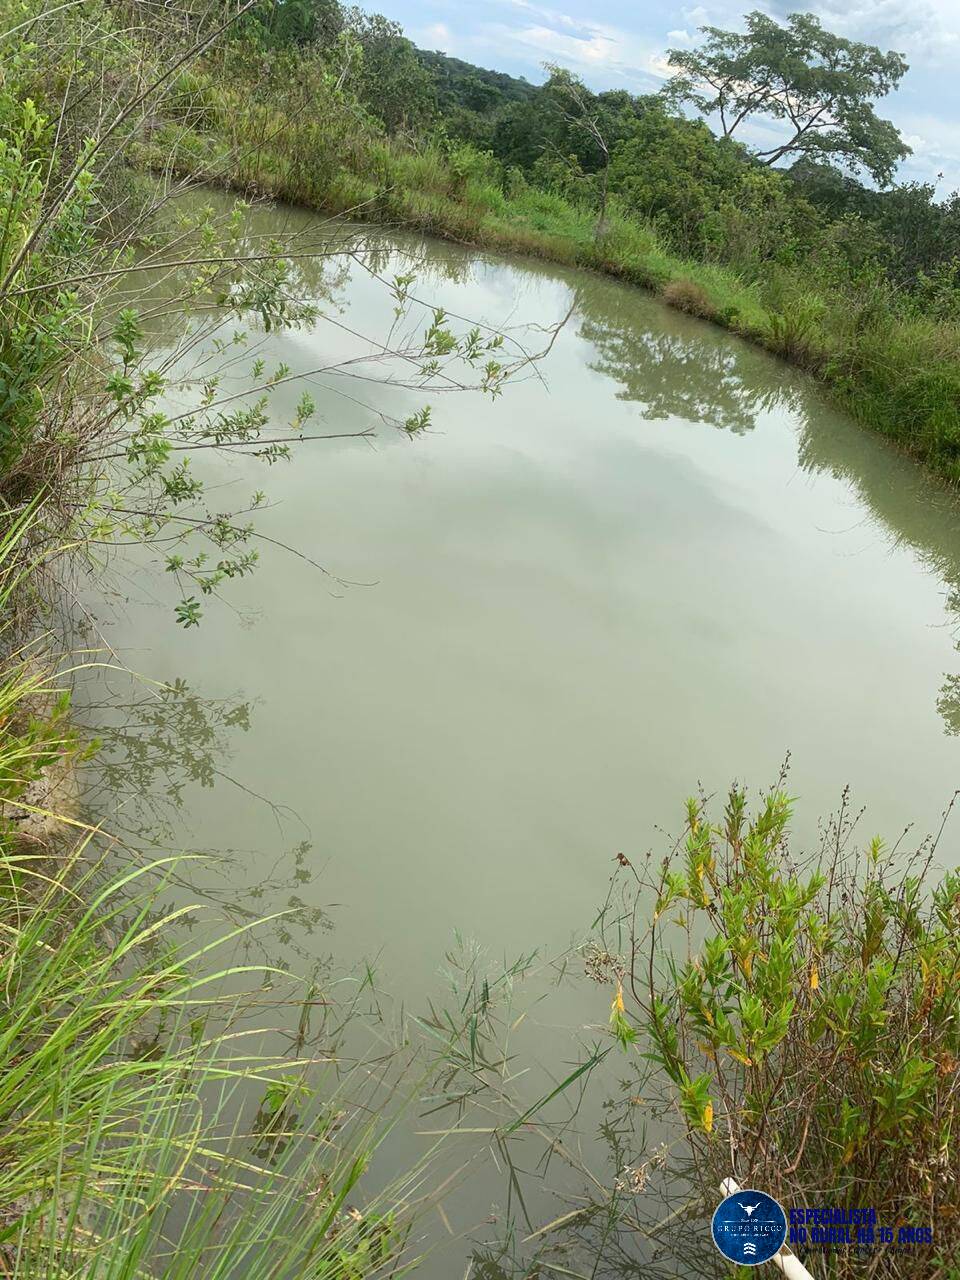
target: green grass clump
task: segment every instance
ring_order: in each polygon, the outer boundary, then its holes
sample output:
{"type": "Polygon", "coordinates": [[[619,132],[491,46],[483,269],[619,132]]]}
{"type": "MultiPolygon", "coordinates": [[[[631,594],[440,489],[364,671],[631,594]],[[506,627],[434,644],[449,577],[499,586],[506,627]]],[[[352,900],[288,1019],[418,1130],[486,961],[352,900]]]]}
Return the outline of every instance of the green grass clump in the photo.
{"type": "Polygon", "coordinates": [[[955,482],[960,481],[960,326],[916,317],[905,321],[865,324],[858,332],[847,335],[828,366],[827,377],[848,409],[861,420],[922,457],[933,468],[955,482]]]}
{"type": "MultiPolygon", "coordinates": [[[[17,851],[7,838],[0,849],[0,972],[3,978],[3,1015],[0,1030],[0,1263],[6,1274],[45,1280],[145,1276],[174,1280],[242,1274],[296,1278],[307,1275],[338,1280],[379,1275],[400,1262],[406,1228],[402,1216],[379,1197],[348,1213],[346,1197],[363,1195],[360,1183],[386,1125],[370,1121],[370,1099],[352,1098],[329,1066],[320,1091],[316,1064],[271,1058],[255,1032],[236,1028],[215,993],[222,981],[243,977],[247,969],[213,962],[224,938],[186,952],[165,942],[188,909],[160,911],[148,881],[160,865],[108,877],[85,835],[64,858],[17,851]]],[[[402,1192],[393,1187],[389,1203],[402,1202],[402,1192]]]]}

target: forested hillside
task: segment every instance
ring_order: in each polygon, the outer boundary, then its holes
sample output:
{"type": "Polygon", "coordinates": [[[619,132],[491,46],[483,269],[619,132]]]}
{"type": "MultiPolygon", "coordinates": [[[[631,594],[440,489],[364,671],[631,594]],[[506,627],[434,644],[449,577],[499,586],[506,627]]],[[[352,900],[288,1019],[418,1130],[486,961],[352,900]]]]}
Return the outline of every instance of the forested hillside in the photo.
{"type": "Polygon", "coordinates": [[[774,256],[781,262],[796,248],[810,253],[827,238],[834,239],[854,268],[869,260],[896,281],[939,296],[939,309],[952,310],[960,255],[960,191],[938,199],[933,183],[897,182],[893,165],[909,149],[886,129],[846,148],[807,144],[776,158],[775,171],[746,147],[679,112],[675,88],[639,97],[622,90],[593,93],[560,67],[545,66],[545,82],[539,85],[435,51],[415,49],[397,24],[331,3],[292,3],[272,9],[269,19],[248,28],[257,40],[277,50],[295,43],[301,51],[327,54],[354,41],[356,62],[351,83],[370,113],[392,132],[416,133],[425,143],[438,135],[472,144],[508,170],[515,167],[539,186],[594,204],[603,171],[609,166],[609,188],[626,211],[653,222],[673,249],[705,255],[723,250],[717,219],[753,185],[764,182],[764,205],[776,206],[792,237],[774,256]]]}

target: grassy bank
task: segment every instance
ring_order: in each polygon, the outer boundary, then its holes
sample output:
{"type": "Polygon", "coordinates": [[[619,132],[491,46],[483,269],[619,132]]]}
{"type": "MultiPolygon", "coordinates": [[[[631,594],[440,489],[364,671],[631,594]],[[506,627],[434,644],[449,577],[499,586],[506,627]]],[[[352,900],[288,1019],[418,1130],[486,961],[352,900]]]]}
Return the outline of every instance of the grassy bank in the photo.
{"type": "Polygon", "coordinates": [[[667,304],[722,326],[816,376],[837,403],[863,425],[881,432],[950,483],[960,482],[960,324],[925,313],[917,301],[881,278],[853,279],[825,264],[788,267],[769,261],[742,266],[681,256],[671,251],[662,230],[629,216],[613,197],[601,222],[593,209],[535,185],[472,148],[387,135],[321,79],[307,78],[307,92],[244,82],[242,66],[225,76],[217,67],[191,77],[182,109],[164,122],[140,155],[145,163],[328,212],[415,229],[482,249],[527,255],[601,272],[654,292],[667,304]]]}

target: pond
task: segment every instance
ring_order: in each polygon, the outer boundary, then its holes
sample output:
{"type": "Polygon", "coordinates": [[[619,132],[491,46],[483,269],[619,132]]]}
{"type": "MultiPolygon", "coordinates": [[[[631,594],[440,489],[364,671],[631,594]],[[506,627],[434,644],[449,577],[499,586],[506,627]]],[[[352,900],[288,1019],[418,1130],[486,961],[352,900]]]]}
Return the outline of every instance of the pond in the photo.
{"type": "MultiPolygon", "coordinates": [[[[382,985],[415,1007],[432,998],[457,937],[477,941],[495,961],[531,952],[558,958],[589,929],[618,854],[666,853],[689,793],[721,791],[738,778],[756,793],[774,782],[788,754],[798,842],[809,845],[849,784],[864,835],[934,830],[958,783],[960,712],[960,521],[953,498],[900,454],[829,406],[813,381],[729,335],[609,279],[531,262],[493,258],[455,245],[366,229],[355,258],[315,269],[323,317],[312,329],[257,336],[258,350],[297,373],[355,353],[390,334],[394,305],[380,278],[415,272],[414,294],[457,315],[503,329],[544,354],[493,398],[468,390],[433,397],[374,379],[309,376],[320,432],[354,432],[372,425],[370,407],[401,418],[432,402],[431,428],[415,438],[382,424],[374,437],[306,442],[269,471],[250,457],[206,455],[195,464],[225,510],[262,486],[271,502],[255,519],[266,536],[260,570],[206,605],[201,627],[184,631],[174,623],[175,583],[135,553],[114,555],[107,566],[114,607],[89,601],[119,659],[147,680],[181,684],[166,702],[112,671],[87,680],[82,696],[124,771],[123,822],[162,834],[169,847],[228,850],[232,867],[216,892],[264,909],[296,899],[319,904],[310,931],[280,932],[271,953],[295,967],[332,953],[342,968],[375,956],[382,985]]],[[[610,994],[576,982],[554,991],[527,1040],[561,1056],[567,1027],[582,1036],[605,1024],[610,994]]],[[[315,214],[264,207],[249,213],[252,235],[320,227],[315,214]]],[[[303,385],[285,384],[273,396],[278,426],[292,416],[303,385]]],[[[949,827],[944,862],[957,862],[949,827]]]]}

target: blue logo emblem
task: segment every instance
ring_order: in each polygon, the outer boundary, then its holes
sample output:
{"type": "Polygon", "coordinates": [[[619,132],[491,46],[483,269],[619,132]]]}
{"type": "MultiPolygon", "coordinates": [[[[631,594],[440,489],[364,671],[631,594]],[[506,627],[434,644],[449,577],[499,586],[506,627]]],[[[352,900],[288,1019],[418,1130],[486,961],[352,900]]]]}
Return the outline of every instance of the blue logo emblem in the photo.
{"type": "Polygon", "coordinates": [[[742,1265],[758,1265],[771,1259],[784,1245],[787,1234],[787,1221],[785,1212],[778,1202],[764,1192],[750,1189],[739,1191],[725,1198],[716,1209],[712,1221],[712,1234],[715,1245],[724,1257],[742,1265]]]}

